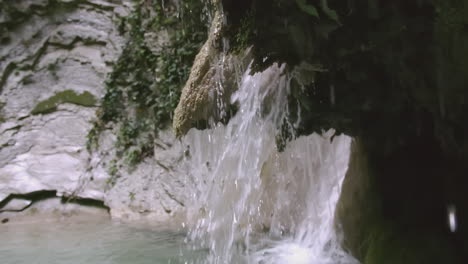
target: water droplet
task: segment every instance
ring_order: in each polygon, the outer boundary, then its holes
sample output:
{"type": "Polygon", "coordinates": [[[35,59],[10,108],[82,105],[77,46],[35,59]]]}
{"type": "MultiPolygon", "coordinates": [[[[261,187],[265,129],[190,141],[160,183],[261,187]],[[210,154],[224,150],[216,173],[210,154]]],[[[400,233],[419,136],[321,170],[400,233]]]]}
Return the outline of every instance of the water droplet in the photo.
{"type": "Polygon", "coordinates": [[[448,204],[447,210],[448,222],[449,228],[452,233],[456,232],[457,228],[456,210],[456,208],[454,205],[450,204],[449,206],[448,204]]]}

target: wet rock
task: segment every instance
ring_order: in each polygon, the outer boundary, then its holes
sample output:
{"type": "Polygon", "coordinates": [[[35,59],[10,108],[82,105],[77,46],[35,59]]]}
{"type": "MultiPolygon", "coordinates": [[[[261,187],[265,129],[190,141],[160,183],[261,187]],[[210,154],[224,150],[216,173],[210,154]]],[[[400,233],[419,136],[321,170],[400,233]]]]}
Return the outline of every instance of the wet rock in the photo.
{"type": "Polygon", "coordinates": [[[210,79],[214,79],[216,56],[219,52],[217,48],[221,39],[220,33],[222,29],[223,21],[222,15],[218,10],[212,23],[208,39],[196,57],[188,80],[184,88],[183,87],[181,98],[175,111],[173,125],[177,135],[183,135],[192,127],[192,123],[202,118],[203,113],[202,109],[209,101],[209,93],[216,87],[212,85],[209,85],[210,79]]]}
{"type": "Polygon", "coordinates": [[[218,122],[229,117],[230,99],[231,95],[237,88],[237,79],[239,76],[239,72],[244,72],[251,60],[251,55],[249,50],[241,52],[237,55],[223,53],[222,41],[224,28],[223,15],[218,11],[215,16],[212,23],[208,39],[196,57],[188,80],[182,91],[182,94],[178,105],[174,113],[173,127],[177,136],[185,135],[190,128],[195,127],[199,124],[206,124],[211,121],[218,122]]]}
{"type": "Polygon", "coordinates": [[[360,139],[354,139],[351,146],[351,155],[347,172],[343,182],[341,194],[338,203],[336,211],[336,217],[337,223],[344,234],[344,247],[359,259],[363,259],[366,252],[366,247],[363,243],[369,232],[368,226],[372,224],[372,218],[376,213],[375,201],[371,195],[372,190],[371,186],[369,170],[368,158],[360,139]]]}

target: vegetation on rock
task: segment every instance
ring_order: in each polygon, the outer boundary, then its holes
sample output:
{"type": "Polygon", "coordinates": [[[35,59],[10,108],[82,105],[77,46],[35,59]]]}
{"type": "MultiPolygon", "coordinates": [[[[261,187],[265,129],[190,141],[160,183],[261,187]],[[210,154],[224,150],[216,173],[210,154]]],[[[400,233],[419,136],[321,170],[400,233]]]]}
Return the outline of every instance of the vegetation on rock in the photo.
{"type": "Polygon", "coordinates": [[[106,82],[106,93],[103,99],[101,107],[98,113],[98,118],[88,136],[88,149],[91,150],[97,146],[100,132],[109,126],[118,129],[116,147],[118,160],[123,158],[127,165],[134,166],[145,157],[152,155],[153,147],[153,140],[160,129],[168,125],[172,118],[172,114],[179,100],[182,87],[188,77],[192,63],[206,37],[207,32],[203,1],[180,0],[179,6],[175,6],[169,1],[137,1],[132,13],[127,17],[123,17],[118,22],[121,33],[128,37],[128,41],[106,82]]]}
{"type": "Polygon", "coordinates": [[[5,104],[2,102],[0,102],[0,123],[4,122],[5,120],[3,113],[3,108],[5,104]]]}

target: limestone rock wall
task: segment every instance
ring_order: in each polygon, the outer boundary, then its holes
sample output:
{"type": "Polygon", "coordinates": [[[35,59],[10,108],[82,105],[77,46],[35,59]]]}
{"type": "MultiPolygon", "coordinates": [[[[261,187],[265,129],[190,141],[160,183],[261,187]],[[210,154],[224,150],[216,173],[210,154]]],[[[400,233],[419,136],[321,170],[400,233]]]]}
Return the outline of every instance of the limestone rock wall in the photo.
{"type": "Polygon", "coordinates": [[[186,189],[189,169],[184,161],[186,148],[176,139],[174,133],[170,130],[161,131],[154,143],[154,156],[148,157],[131,170],[125,166],[123,162],[113,163],[115,134],[110,130],[103,132],[101,139],[101,146],[98,152],[94,152],[91,162],[91,177],[99,177],[99,175],[108,175],[105,191],[104,203],[109,207],[112,217],[127,220],[150,219],[154,221],[176,223],[178,218],[182,223],[182,217],[185,213],[187,196],[191,193],[186,189]],[[113,176],[108,174],[112,174],[116,172],[113,176]]]}
{"type": "MultiPolygon", "coordinates": [[[[106,127],[99,137],[99,147],[91,152],[87,151],[87,137],[95,122],[101,101],[106,92],[105,83],[127,42],[127,36],[119,33],[119,22],[121,18],[129,16],[133,9],[133,2],[124,0],[46,0],[42,1],[23,0],[0,2],[0,207],[0,217],[9,217],[41,211],[47,212],[58,211],[66,214],[83,211],[79,205],[88,203],[109,210],[112,216],[131,220],[143,217],[165,221],[183,213],[185,206],[185,169],[182,165],[184,150],[171,131],[165,130],[160,132],[154,143],[154,156],[146,158],[134,168],[129,168],[122,162],[115,163],[115,145],[119,123],[106,127]],[[68,206],[62,205],[63,201],[74,202],[68,206]]],[[[154,45],[152,37],[147,38],[148,45],[154,45]]]]}
{"type": "Polygon", "coordinates": [[[111,69],[112,62],[118,57],[124,40],[118,33],[114,21],[116,17],[126,15],[130,6],[124,1],[52,1],[4,1],[1,16],[2,38],[0,52],[0,98],[1,106],[0,141],[0,201],[11,194],[29,193],[41,190],[57,190],[58,195],[70,195],[75,194],[85,198],[104,199],[103,186],[106,176],[102,175],[93,179],[93,183],[75,193],[86,177],[90,157],[86,150],[86,137],[98,103],[103,94],[103,83],[107,74],[111,69]]]}

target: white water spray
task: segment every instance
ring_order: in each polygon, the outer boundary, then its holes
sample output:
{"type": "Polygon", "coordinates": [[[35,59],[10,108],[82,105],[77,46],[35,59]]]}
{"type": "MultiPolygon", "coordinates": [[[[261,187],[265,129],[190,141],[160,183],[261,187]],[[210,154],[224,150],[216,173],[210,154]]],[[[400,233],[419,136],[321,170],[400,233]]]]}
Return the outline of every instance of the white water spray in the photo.
{"type": "Polygon", "coordinates": [[[192,189],[196,190],[193,195],[191,208],[198,209],[188,213],[188,219],[196,220],[188,238],[196,250],[209,249],[209,255],[192,263],[230,264],[239,263],[278,264],[343,264],[358,263],[341,249],[334,223],[334,213],[341,189],[341,185],[348,166],[351,139],[346,136],[337,136],[332,140],[333,130],[321,136],[316,134],[305,137],[300,137],[289,143],[283,152],[277,152],[276,141],[280,126],[287,114],[287,97],[290,81],[283,68],[275,65],[265,71],[254,75],[244,74],[239,89],[232,97],[232,101],[239,104],[239,111],[226,126],[220,125],[210,130],[200,131],[192,129],[183,140],[190,152],[189,165],[191,169],[192,189]]]}

